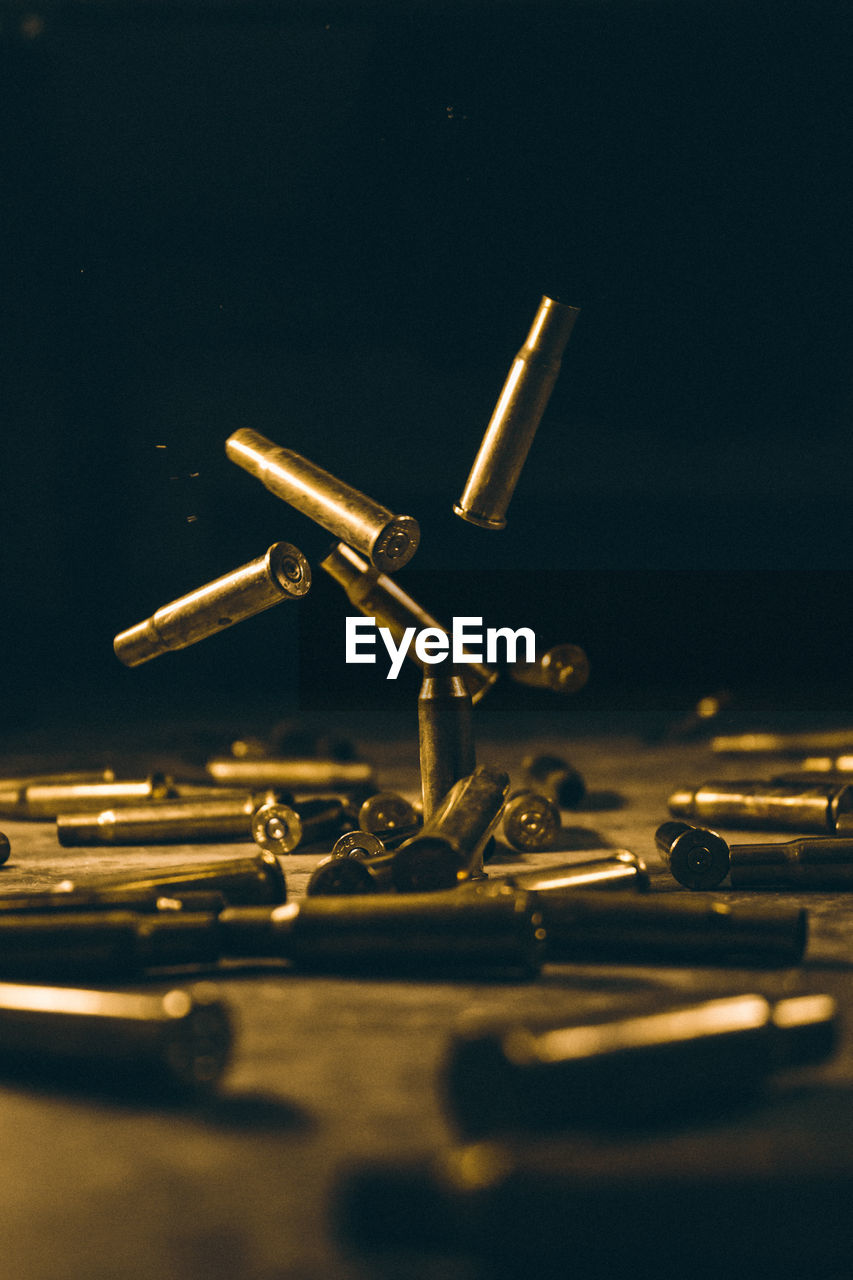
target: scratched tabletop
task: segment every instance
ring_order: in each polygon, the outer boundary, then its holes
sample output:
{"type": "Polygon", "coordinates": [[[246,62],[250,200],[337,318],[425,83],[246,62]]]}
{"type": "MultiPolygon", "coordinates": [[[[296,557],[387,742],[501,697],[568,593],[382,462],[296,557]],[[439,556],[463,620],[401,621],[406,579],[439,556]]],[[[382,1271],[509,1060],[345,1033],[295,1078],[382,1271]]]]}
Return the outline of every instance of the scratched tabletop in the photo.
{"type": "MultiPolygon", "coordinates": [[[[234,1010],[237,1030],[233,1062],[215,1099],[182,1107],[102,1094],[99,1089],[0,1077],[0,1145],[4,1154],[3,1254],[15,1280],[142,1280],[260,1280],[443,1276],[479,1279],[496,1272],[494,1255],[366,1252],[336,1230],[336,1196],[342,1175],[364,1163],[414,1160],[448,1151],[461,1140],[442,1105],[439,1081],[450,1035],[473,1017],[578,1019],[603,1012],[665,1006],[679,1000],[756,991],[770,998],[824,991],[837,998],[843,1016],[841,1045],[828,1062],[802,1071],[793,1084],[772,1089],[752,1106],[679,1132],[679,1159],[687,1182],[723,1168],[766,1204],[781,1166],[832,1199],[834,1222],[846,1217],[853,1176],[853,934],[853,895],[719,892],[730,900],[774,900],[808,907],[811,933],[804,961],[796,967],[757,970],[615,964],[547,964],[539,978],[524,982],[426,981],[298,975],[274,961],[206,970],[234,1010]]],[[[665,871],[653,843],[671,791],[715,777],[744,777],[744,762],[713,756],[707,743],[649,745],[632,733],[544,717],[544,731],[529,720],[492,716],[477,738],[478,762],[505,768],[516,783],[525,754],[545,751],[569,758],[585,777],[589,798],[583,808],[564,812],[561,849],[524,857],[500,847],[490,871],[582,860],[593,852],[627,847],[648,862],[653,892],[688,895],[665,871]]],[[[13,853],[0,873],[2,891],[46,888],[68,876],[232,857],[253,847],[247,843],[62,849],[52,823],[5,822],[13,853]]],[[[594,1168],[608,1201],[609,1249],[619,1236],[620,1202],[653,1180],[674,1139],[670,1130],[620,1138],[558,1137],[581,1171],[594,1168]]],[[[98,760],[97,737],[77,738],[2,756],[2,772],[110,762],[127,769],[181,765],[172,739],[157,757],[148,746],[98,760]]],[[[353,736],[361,756],[374,762],[381,787],[417,797],[417,735],[407,725],[378,733],[361,721],[353,736]]],[[[524,1274],[540,1261],[526,1222],[516,1222],[500,1259],[505,1274],[524,1274]]],[[[290,898],[299,899],[322,851],[282,857],[290,898]]],[[[689,1231],[673,1202],[656,1210],[660,1231],[689,1231]]],[[[566,1275],[587,1273],[571,1267],[572,1243],[585,1230],[566,1208],[566,1275]]],[[[653,1251],[631,1258],[635,1274],[655,1274],[653,1251]]],[[[833,1264],[819,1252],[812,1274],[833,1274],[833,1264]]],[[[825,1229],[813,1212],[803,1223],[804,1235],[825,1229]]],[[[752,772],[769,777],[775,762],[758,758],[752,772]]],[[[732,1237],[729,1271],[738,1273],[739,1242],[732,1237]]],[[[709,1214],[721,1213],[717,1182],[708,1199],[709,1214]]],[[[805,1275],[800,1254],[792,1270],[805,1275]]]]}

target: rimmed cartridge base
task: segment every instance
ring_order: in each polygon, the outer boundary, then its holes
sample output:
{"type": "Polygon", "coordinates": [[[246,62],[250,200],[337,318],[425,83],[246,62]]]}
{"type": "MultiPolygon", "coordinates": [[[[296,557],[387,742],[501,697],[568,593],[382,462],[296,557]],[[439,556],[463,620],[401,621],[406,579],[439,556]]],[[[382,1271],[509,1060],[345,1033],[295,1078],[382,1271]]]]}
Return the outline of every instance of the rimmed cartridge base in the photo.
{"type": "Polygon", "coordinates": [[[473,509],[464,508],[457,503],[453,503],[453,512],[465,521],[478,527],[490,530],[500,530],[505,528],[507,523],[506,519],[501,517],[493,518],[482,514],[473,509]]]}

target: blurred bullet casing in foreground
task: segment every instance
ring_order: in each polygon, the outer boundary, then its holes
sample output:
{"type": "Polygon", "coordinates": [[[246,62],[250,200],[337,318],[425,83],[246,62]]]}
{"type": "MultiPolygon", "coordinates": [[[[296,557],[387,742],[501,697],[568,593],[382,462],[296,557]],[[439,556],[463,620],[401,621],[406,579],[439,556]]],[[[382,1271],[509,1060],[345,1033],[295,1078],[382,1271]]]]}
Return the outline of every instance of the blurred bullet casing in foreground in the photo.
{"type": "Polygon", "coordinates": [[[454,507],[454,512],[468,522],[487,529],[503,529],[506,524],[505,516],[534,437],[559,373],[562,357],[580,310],[543,295],[528,337],[516,356],[490,420],[461,497],[454,507]]]}
{"type": "MultiPolygon", "coordinates": [[[[414,627],[416,633],[426,629],[436,630],[449,634],[444,626],[425,610],[392,579],[376,570],[352,548],[340,542],[319,565],[344,589],[351,604],[366,617],[374,617],[378,627],[387,627],[397,645],[401,643],[407,628],[414,627]]],[[[459,670],[475,704],[485,695],[498,678],[498,672],[481,663],[466,662],[459,670]]],[[[431,669],[417,655],[413,638],[406,655],[426,672],[431,669]]]]}
{"type": "Polygon", "coordinates": [[[309,564],[299,549],[288,543],[280,542],[272,545],[264,555],[160,608],[149,618],[116,636],[114,646],[117,657],[127,666],[137,666],[166,652],[185,648],[238,622],[262,612],[283,601],[302,598],[311,588],[311,572],[309,564]]]}
{"type": "Polygon", "coordinates": [[[420,534],[418,525],[414,517],[397,515],[294,451],[279,446],[253,430],[243,428],[233,433],[226,442],[226,452],[229,459],[258,479],[269,491],[369,558],[379,571],[392,572],[401,568],[412,558],[418,546],[420,534]]]}
{"type": "Polygon", "coordinates": [[[53,1072],[86,1070],[85,1082],[110,1086],[127,1081],[137,1087],[184,1091],[208,1090],[217,1084],[229,1061],[233,1033],[228,1009],[213,988],[203,983],[189,989],[176,989],[157,995],[0,983],[0,1067],[21,1065],[35,1071],[37,1077],[48,1068],[53,1072]]]}
{"type": "Polygon", "coordinates": [[[445,1100],[452,1116],[465,1136],[482,1136],[520,1129],[547,1130],[556,1125],[630,1124],[679,1117],[685,1112],[739,1101],[755,1093],[774,1069],[824,1060],[835,1047],[838,1035],[836,1002],[826,995],[812,995],[782,1000],[775,1005],[756,994],[729,997],[601,1022],[541,1026],[521,1022],[455,1035],[441,1075],[445,1100]]]}

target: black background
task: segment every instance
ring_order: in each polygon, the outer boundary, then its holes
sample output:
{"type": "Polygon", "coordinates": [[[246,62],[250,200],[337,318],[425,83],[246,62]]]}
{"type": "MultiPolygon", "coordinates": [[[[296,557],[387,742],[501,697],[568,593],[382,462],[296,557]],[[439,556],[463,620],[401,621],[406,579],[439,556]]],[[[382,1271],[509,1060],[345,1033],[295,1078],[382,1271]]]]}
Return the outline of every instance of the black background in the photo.
{"type": "Polygon", "coordinates": [[[2,6],[0,80],[3,146],[3,724],[10,735],[54,719],[112,722],[166,714],[203,717],[227,706],[277,714],[330,700],[413,696],[416,672],[390,686],[383,671],[343,665],[344,596],[317,570],[311,597],[133,672],[113,658],[112,635],[178,595],[256,556],[279,537],[297,542],[316,564],[330,541],[225,459],[224,438],[247,425],[306,455],[422,525],[423,545],[400,581],[439,617],[482,613],[487,625],[533,625],[543,644],[569,639],[586,647],[595,672],[575,720],[599,698],[624,706],[638,690],[686,699],[723,686],[772,695],[779,714],[806,706],[843,722],[853,690],[850,655],[851,178],[853,13],[847,4],[647,3],[81,5],[2,6]],[[501,534],[478,531],[451,515],[503,379],[544,292],[583,308],[562,371],[501,534]]]}

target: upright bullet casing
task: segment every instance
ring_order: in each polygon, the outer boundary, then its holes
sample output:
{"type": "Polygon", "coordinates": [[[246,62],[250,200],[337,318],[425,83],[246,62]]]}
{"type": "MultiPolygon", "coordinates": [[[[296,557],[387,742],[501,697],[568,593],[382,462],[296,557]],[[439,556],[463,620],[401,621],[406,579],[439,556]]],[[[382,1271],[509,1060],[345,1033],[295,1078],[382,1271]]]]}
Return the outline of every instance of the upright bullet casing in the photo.
{"type": "Polygon", "coordinates": [[[271,546],[265,555],[231,572],[160,608],[149,618],[116,636],[114,646],[117,657],[127,666],[134,667],[169,651],[182,649],[285,600],[299,599],[307,593],[311,584],[310,566],[300,550],[291,544],[280,542],[271,546]]]}
{"type": "Polygon", "coordinates": [[[424,823],[428,823],[450,789],[458,780],[471,774],[476,765],[471,712],[471,698],[461,677],[454,667],[442,667],[437,670],[427,671],[424,676],[418,699],[419,751],[424,823]]]}
{"type": "Polygon", "coordinates": [[[258,479],[268,490],[368,557],[379,571],[392,572],[403,567],[415,553],[420,537],[418,524],[411,516],[397,515],[294,451],[278,446],[253,430],[241,429],[232,434],[226,442],[226,453],[231,460],[258,479]]]}
{"type": "MultiPolygon", "coordinates": [[[[375,569],[360,555],[344,543],[339,543],[319,565],[344,589],[350,602],[362,615],[375,618],[377,626],[388,628],[397,646],[401,643],[407,629],[414,626],[416,634],[425,629],[436,630],[449,634],[446,628],[424,609],[391,578],[375,569]]],[[[498,678],[498,672],[482,663],[465,662],[461,674],[475,704],[485,695],[498,678]]],[[[417,654],[413,637],[406,655],[426,672],[431,668],[417,654]]]]}
{"type": "Polygon", "coordinates": [[[487,529],[503,529],[506,524],[505,515],[538,426],[543,415],[559,372],[563,353],[579,313],[578,309],[544,295],[524,344],[516,356],[490,420],[461,497],[453,511],[468,522],[487,529]]]}

